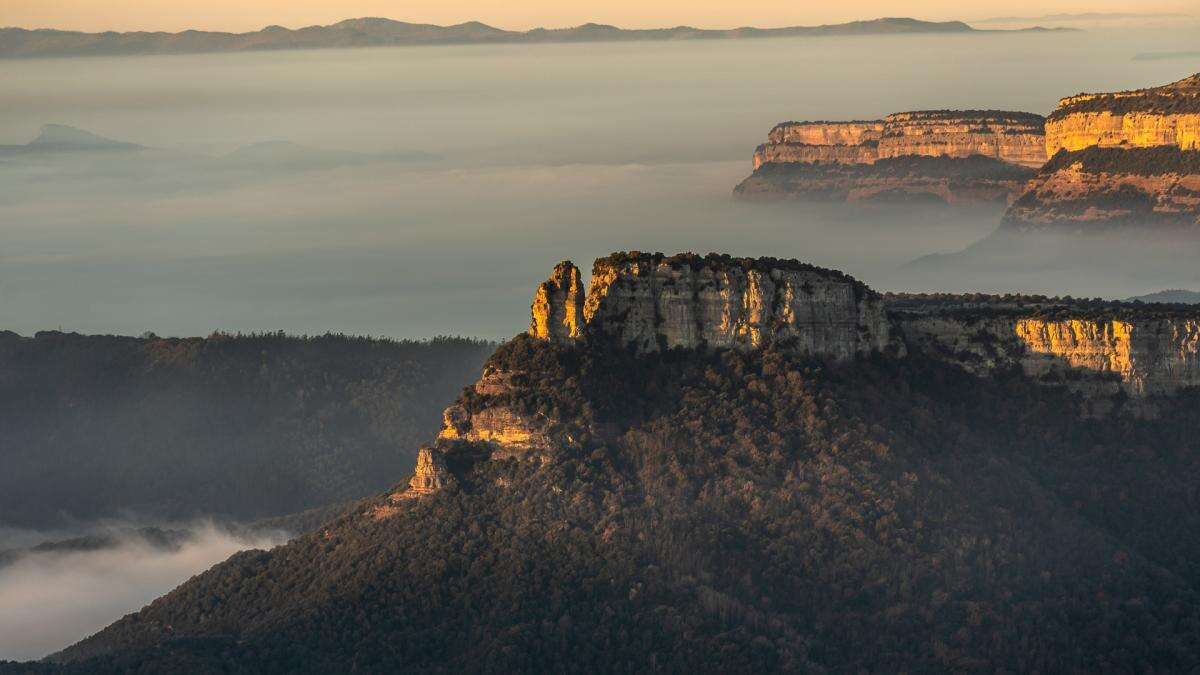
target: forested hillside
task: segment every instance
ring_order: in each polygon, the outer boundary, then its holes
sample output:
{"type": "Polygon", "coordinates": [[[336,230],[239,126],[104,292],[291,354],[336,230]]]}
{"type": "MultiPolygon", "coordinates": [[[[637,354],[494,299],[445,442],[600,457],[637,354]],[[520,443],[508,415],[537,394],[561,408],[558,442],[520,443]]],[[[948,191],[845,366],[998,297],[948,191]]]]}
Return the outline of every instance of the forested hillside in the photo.
{"type": "Polygon", "coordinates": [[[510,392],[466,396],[465,407],[490,405],[554,420],[555,448],[512,458],[490,457],[486,446],[462,444],[446,449],[448,483],[428,497],[380,498],[272,552],[244,552],[57,657],[81,672],[389,672],[762,672],[775,669],[799,672],[1189,672],[1200,665],[1200,544],[1196,396],[1184,393],[1159,421],[1082,418],[1072,396],[1011,371],[983,379],[918,355],[830,364],[771,349],[746,353],[679,351],[641,357],[605,345],[561,346],[522,337],[501,348],[490,363],[512,377],[510,392]]]}
{"type": "Polygon", "coordinates": [[[32,338],[0,332],[0,526],[45,527],[104,517],[182,518],[205,514],[241,519],[275,516],[361,497],[380,489],[411,468],[416,446],[439,427],[441,408],[475,377],[493,344],[454,337],[415,342],[337,336],[293,337],[277,334],[178,339],[116,337],[44,332],[32,338]]]}

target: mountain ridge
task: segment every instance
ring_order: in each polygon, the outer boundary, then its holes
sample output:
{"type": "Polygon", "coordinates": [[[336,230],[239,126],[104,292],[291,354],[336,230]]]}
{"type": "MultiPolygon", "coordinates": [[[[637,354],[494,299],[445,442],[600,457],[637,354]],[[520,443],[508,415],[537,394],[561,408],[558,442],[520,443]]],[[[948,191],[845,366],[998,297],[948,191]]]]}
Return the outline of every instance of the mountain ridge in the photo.
{"type": "MultiPolygon", "coordinates": [[[[816,26],[796,26],[777,28],[700,29],[688,26],[654,29],[624,29],[603,24],[589,23],[569,28],[536,28],[525,31],[510,31],[474,21],[447,26],[411,23],[375,17],[346,20],[326,26],[310,26],[294,29],[273,25],[258,31],[239,33],[189,30],[180,32],[116,32],[90,33],[50,29],[0,28],[0,58],[196,53],[441,44],[573,42],[702,39],[737,39],[792,36],[922,34],[939,33],[992,33],[990,29],[976,29],[961,21],[934,22],[895,17],[816,26]]],[[[1060,30],[1033,27],[1021,31],[1060,30]]]]}

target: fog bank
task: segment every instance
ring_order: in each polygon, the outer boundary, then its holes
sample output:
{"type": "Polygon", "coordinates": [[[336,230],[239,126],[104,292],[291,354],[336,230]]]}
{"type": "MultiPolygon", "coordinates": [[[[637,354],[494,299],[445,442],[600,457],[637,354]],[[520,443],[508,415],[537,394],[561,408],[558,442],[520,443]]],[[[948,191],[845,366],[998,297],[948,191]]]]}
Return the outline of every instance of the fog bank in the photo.
{"type": "MultiPolygon", "coordinates": [[[[729,192],[750,171],[751,152],[782,119],[874,118],[892,111],[928,108],[994,108],[1049,112],[1059,97],[1083,90],[1112,90],[1171,81],[1187,73],[1177,61],[1133,61],[1140,51],[1187,49],[1200,35],[1190,23],[1167,29],[1055,34],[881,37],[680,43],[472,46],[9,62],[1,72],[0,143],[25,144],[48,121],[67,124],[159,150],[81,160],[0,156],[0,329],[195,335],[217,330],[339,331],[413,338],[452,333],[504,339],[524,328],[532,288],[559,259],[570,258],[586,269],[592,258],[617,250],[710,251],[799,258],[842,269],[885,291],[906,280],[895,272],[920,255],[958,251],[991,232],[1000,213],[733,204],[729,192]],[[221,159],[239,148],[282,139],[319,152],[254,153],[254,162],[235,165],[221,159]]],[[[982,290],[968,269],[919,280],[919,290],[982,290]]],[[[1075,280],[1080,287],[1102,287],[1099,268],[1075,280]]],[[[1029,291],[1045,285],[1030,278],[1017,282],[1029,291]]],[[[1119,296],[1157,290],[1130,287],[1119,296]]]]}
{"type": "MultiPolygon", "coordinates": [[[[99,630],[125,614],[135,611],[189,578],[241,550],[272,547],[285,541],[284,534],[262,535],[244,539],[207,523],[187,526],[188,534],[178,547],[159,548],[135,536],[124,537],[115,547],[81,551],[31,552],[0,568],[0,660],[34,660],[63,648],[99,630]]],[[[1,548],[22,540],[29,542],[38,536],[30,532],[19,538],[8,532],[1,548]]]]}

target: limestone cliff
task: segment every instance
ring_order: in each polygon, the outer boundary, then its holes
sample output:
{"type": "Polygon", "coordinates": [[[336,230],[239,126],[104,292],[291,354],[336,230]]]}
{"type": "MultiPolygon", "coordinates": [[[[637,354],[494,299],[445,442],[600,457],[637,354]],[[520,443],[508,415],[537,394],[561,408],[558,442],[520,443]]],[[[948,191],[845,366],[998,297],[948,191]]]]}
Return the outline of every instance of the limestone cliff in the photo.
{"type": "Polygon", "coordinates": [[[853,201],[927,195],[947,202],[1008,200],[1046,159],[1042,117],[1028,113],[1000,111],[919,111],[891,114],[882,120],[842,122],[788,122],[776,126],[754,154],[754,174],[735,190],[739,196],[758,198],[818,198],[853,201]],[[931,161],[915,162],[911,158],[925,158],[931,161]]]}
{"type": "Polygon", "coordinates": [[[1080,395],[1086,409],[1095,414],[1108,412],[1121,394],[1133,401],[1130,411],[1147,416],[1154,413],[1152,399],[1200,385],[1200,310],[1172,308],[1158,310],[1114,303],[1100,309],[1056,302],[1046,306],[1009,307],[985,304],[968,310],[945,306],[943,301],[915,308],[904,302],[892,303],[892,318],[911,351],[949,360],[978,375],[987,376],[996,371],[1015,367],[1044,385],[1064,386],[1080,395]]]}
{"type": "Polygon", "coordinates": [[[1135,226],[1147,226],[1195,229],[1200,223],[1200,74],[1163,87],[1105,94],[1083,94],[1063,99],[1046,124],[1047,150],[1053,155],[1005,216],[1005,225],[1012,229],[1027,230],[1064,227],[1080,231],[1135,226]]]}
{"type": "MultiPolygon", "coordinates": [[[[585,331],[578,335],[541,332],[538,301],[534,306],[534,337],[559,340],[594,339],[615,340],[645,353],[674,348],[714,348],[755,349],[771,342],[813,356],[842,359],[885,349],[891,344],[889,328],[878,295],[848,276],[790,260],[740,259],[713,255],[702,257],[688,254],[670,257],[637,253],[613,255],[596,261],[583,309],[585,331]]],[[[578,301],[577,295],[563,298],[568,305],[578,301]]],[[[563,310],[550,309],[546,316],[555,316],[563,310]]]]}
{"type": "Polygon", "coordinates": [[[754,160],[755,169],[766,163],[810,163],[818,161],[871,164],[882,159],[904,156],[967,157],[978,155],[1033,168],[1041,166],[1046,161],[1043,117],[1021,112],[968,110],[964,111],[916,111],[890,114],[882,120],[863,122],[786,122],[776,126],[769,134],[768,142],[757,149],[754,160]]]}
{"type": "Polygon", "coordinates": [[[1174,146],[1184,150],[1200,150],[1200,73],[1164,86],[1124,92],[1080,94],[1062,99],[1057,108],[1046,121],[1046,138],[1047,156],[1052,156],[1060,150],[1074,151],[1093,146],[1130,148],[1139,147],[1174,146]]]}

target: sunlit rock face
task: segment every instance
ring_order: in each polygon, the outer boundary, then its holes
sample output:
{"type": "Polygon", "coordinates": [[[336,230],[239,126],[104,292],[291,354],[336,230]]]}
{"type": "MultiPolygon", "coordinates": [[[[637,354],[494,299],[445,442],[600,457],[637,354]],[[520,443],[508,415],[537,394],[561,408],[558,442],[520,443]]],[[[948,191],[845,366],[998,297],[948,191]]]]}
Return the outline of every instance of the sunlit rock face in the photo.
{"type": "Polygon", "coordinates": [[[1061,320],[1023,319],[1016,322],[1015,333],[1030,356],[1026,358],[1026,371],[1036,375],[1046,372],[1061,363],[1071,368],[1100,373],[1112,373],[1119,377],[1127,393],[1133,396],[1170,395],[1185,387],[1200,386],[1200,319],[1088,320],[1061,320]]]}
{"type": "Polygon", "coordinates": [[[420,496],[431,494],[452,484],[455,480],[448,470],[442,451],[432,448],[426,447],[419,450],[414,475],[409,483],[408,494],[415,496],[420,496]]]}
{"type": "Polygon", "coordinates": [[[1191,315],[1174,311],[1174,316],[1157,316],[1151,311],[1123,311],[1120,316],[1090,318],[1084,310],[1075,311],[1079,318],[1058,316],[1072,313],[1067,307],[1054,310],[1055,319],[1036,316],[1041,310],[982,313],[976,316],[953,311],[893,312],[893,317],[910,350],[950,361],[981,377],[1015,367],[1042,384],[1065,387],[1079,394],[1092,414],[1108,412],[1118,394],[1131,398],[1135,402],[1129,409],[1136,414],[1153,415],[1152,398],[1173,395],[1187,388],[1200,386],[1200,310],[1191,315]]]}
{"type": "Polygon", "coordinates": [[[1052,156],[1003,219],[1007,228],[1024,231],[1054,228],[1083,232],[1113,228],[1150,227],[1197,231],[1200,226],[1200,74],[1163,87],[1105,94],[1082,94],[1063,99],[1046,124],[1046,146],[1052,156]]]}
{"type": "Polygon", "coordinates": [[[584,291],[578,268],[567,260],[556,266],[550,278],[537,288],[531,308],[531,323],[530,334],[543,339],[576,338],[581,334],[584,291]]]}
{"type": "Polygon", "coordinates": [[[776,126],[769,134],[768,142],[757,149],[754,160],[755,169],[767,163],[805,163],[833,161],[872,164],[881,159],[912,155],[942,157],[966,157],[978,155],[1033,168],[1041,166],[1046,161],[1043,117],[1031,113],[1000,111],[915,111],[891,114],[882,120],[862,122],[786,122],[776,126]]]}
{"type": "Polygon", "coordinates": [[[892,114],[882,120],[841,122],[787,122],[776,126],[754,154],[755,174],[742,183],[734,193],[743,198],[766,199],[794,198],[845,201],[887,200],[925,194],[944,202],[1007,201],[1018,194],[1023,184],[1046,159],[1042,116],[1029,113],[1002,111],[917,111],[892,114]],[[899,162],[894,160],[914,158],[943,161],[899,162]]]}
{"type": "MultiPolygon", "coordinates": [[[[443,412],[443,428],[439,435],[439,441],[484,444],[497,449],[497,457],[513,452],[524,452],[548,448],[552,444],[546,433],[547,420],[541,417],[518,414],[508,402],[509,396],[517,391],[513,373],[489,365],[472,389],[474,405],[462,399],[443,412]]],[[[559,332],[553,336],[547,335],[541,339],[575,339],[559,332]]]]}
{"type": "Polygon", "coordinates": [[[1046,121],[1046,143],[1048,156],[1052,156],[1060,150],[1074,151],[1093,146],[1131,148],[1140,147],[1173,146],[1185,150],[1200,150],[1200,73],[1165,86],[1122,92],[1081,94],[1061,99],[1059,106],[1046,121]]]}
{"type": "MultiPolygon", "coordinates": [[[[535,324],[531,336],[557,340],[596,339],[614,340],[648,353],[671,348],[755,349],[771,343],[811,355],[840,360],[887,348],[891,343],[889,326],[877,294],[846,275],[792,261],[685,255],[671,257],[630,252],[596,260],[583,308],[584,331],[578,335],[545,333],[535,324]]],[[[563,303],[576,302],[572,296],[563,297],[563,303]]],[[[566,308],[549,312],[553,315],[568,312],[566,308]]],[[[534,304],[536,309],[542,295],[540,288],[534,304]]]]}

